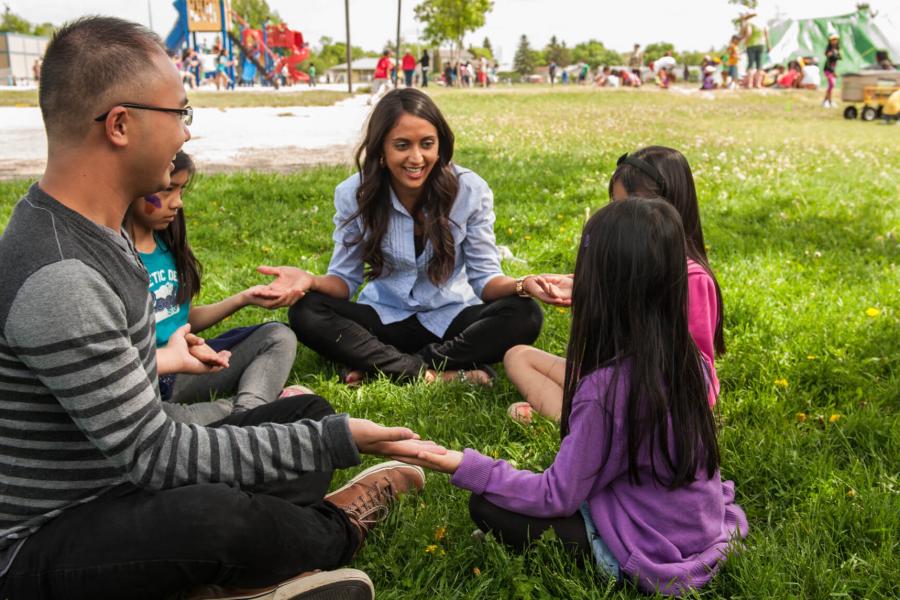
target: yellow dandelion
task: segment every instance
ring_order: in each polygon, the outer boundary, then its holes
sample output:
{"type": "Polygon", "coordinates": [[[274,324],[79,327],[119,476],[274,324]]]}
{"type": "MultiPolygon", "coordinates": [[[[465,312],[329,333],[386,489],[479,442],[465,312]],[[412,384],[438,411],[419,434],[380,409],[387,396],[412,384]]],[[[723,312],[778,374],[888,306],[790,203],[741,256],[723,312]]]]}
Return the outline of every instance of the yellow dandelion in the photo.
{"type": "Polygon", "coordinates": [[[881,311],[877,308],[873,307],[871,307],[866,310],[866,315],[870,317],[870,318],[874,318],[880,315],[881,311]]]}
{"type": "Polygon", "coordinates": [[[846,496],[849,498],[853,498],[857,496],[857,492],[853,489],[851,488],[847,491],[846,496]]]}
{"type": "Polygon", "coordinates": [[[566,310],[564,308],[558,307],[555,309],[560,313],[565,314],[566,312],[566,310]]]}
{"type": "Polygon", "coordinates": [[[796,419],[798,423],[802,423],[806,421],[807,417],[806,413],[800,412],[795,415],[796,419]]]}
{"type": "Polygon", "coordinates": [[[529,235],[525,235],[524,238],[527,242],[527,240],[531,240],[531,236],[529,235]]]}
{"type": "Polygon", "coordinates": [[[838,421],[841,417],[841,415],[836,413],[835,414],[831,414],[829,418],[829,423],[834,423],[838,421]]]}
{"type": "Polygon", "coordinates": [[[444,539],[446,535],[446,527],[441,526],[436,529],[434,534],[434,538],[436,541],[440,541],[444,539]]]}
{"type": "Polygon", "coordinates": [[[817,357],[814,355],[810,355],[812,354],[806,356],[807,360],[811,361],[816,360],[817,357]]]}
{"type": "Polygon", "coordinates": [[[508,228],[507,231],[508,234],[511,235],[513,234],[513,232],[512,228],[508,228]]]}
{"type": "Polygon", "coordinates": [[[788,381],[784,378],[781,378],[774,380],[773,384],[779,387],[786,388],[788,387],[788,381]]]}
{"type": "Polygon", "coordinates": [[[561,233],[566,231],[565,227],[561,227],[563,226],[559,227],[559,230],[561,233]]]}
{"type": "Polygon", "coordinates": [[[473,569],[473,574],[477,576],[480,576],[481,574],[481,570],[479,569],[481,568],[475,567],[473,569]]]}
{"type": "Polygon", "coordinates": [[[438,549],[438,545],[432,544],[425,547],[425,552],[428,553],[432,554],[438,549]]]}

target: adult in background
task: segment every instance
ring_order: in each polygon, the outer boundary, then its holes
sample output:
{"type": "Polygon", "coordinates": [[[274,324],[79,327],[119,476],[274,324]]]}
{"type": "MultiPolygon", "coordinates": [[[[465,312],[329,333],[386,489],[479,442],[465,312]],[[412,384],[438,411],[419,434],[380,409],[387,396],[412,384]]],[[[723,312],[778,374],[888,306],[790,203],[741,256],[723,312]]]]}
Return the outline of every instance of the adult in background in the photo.
{"type": "Polygon", "coordinates": [[[556,76],[557,70],[557,63],[552,60],[548,68],[548,73],[550,81],[552,87],[555,83],[556,76]]]}
{"type": "Polygon", "coordinates": [[[391,87],[391,83],[390,78],[394,65],[391,59],[393,52],[389,49],[385,49],[376,64],[373,76],[372,93],[368,102],[371,105],[378,101],[391,87]]]}
{"type": "Polygon", "coordinates": [[[428,77],[430,66],[430,57],[427,49],[424,49],[420,58],[419,63],[421,71],[421,77],[422,87],[427,87],[428,83],[428,77]]]}
{"type": "Polygon", "coordinates": [[[635,42],[633,50],[629,57],[629,67],[637,82],[638,87],[642,81],[643,53],[640,44],[636,43],[635,42]]]}
{"type": "Polygon", "coordinates": [[[742,23],[741,36],[744,42],[748,59],[748,72],[747,77],[748,87],[760,88],[765,74],[762,69],[763,50],[771,51],[768,30],[765,26],[759,26],[755,20],[757,13],[751,11],[739,16],[742,23]]]}
{"type": "Polygon", "coordinates": [[[0,598],[168,598],[196,586],[232,587],[232,598],[265,597],[298,598],[302,590],[342,592],[346,598],[372,598],[371,583],[362,571],[348,570],[299,575],[346,564],[357,551],[375,513],[384,515],[387,501],[399,491],[423,485],[421,475],[382,464],[324,500],[333,469],[359,464],[359,452],[390,454],[420,450],[412,432],[337,415],[323,397],[300,395],[234,414],[208,427],[173,422],[162,410],[156,370],[164,361],[180,372],[205,373],[212,369],[188,338],[189,326],[181,327],[164,355],[155,350],[155,323],[147,272],[120,224],[133,199],[170,187],[173,157],[189,138],[192,115],[181,80],[159,37],[140,25],[114,18],[89,17],[66,24],[55,33],[46,50],[39,100],[48,139],[47,169],[16,206],[0,240],[0,263],[5,279],[0,294],[0,397],[4,425],[0,430],[0,505],[0,598]],[[250,596],[233,588],[261,588],[250,596]]]}
{"type": "Polygon", "coordinates": [[[836,66],[838,61],[841,60],[840,39],[838,33],[832,33],[829,37],[828,45],[825,51],[825,60],[824,71],[827,82],[827,87],[825,97],[823,101],[823,107],[830,108],[835,107],[832,99],[832,95],[836,82],[836,66]]]}
{"type": "Polygon", "coordinates": [[[553,304],[566,304],[551,282],[564,279],[556,276],[526,276],[515,279],[503,274],[494,234],[493,194],[486,182],[473,172],[453,163],[454,135],[432,98],[417,89],[390,91],[371,113],[363,142],[356,156],[358,171],[335,188],[334,250],[326,275],[313,275],[297,267],[260,267],[261,272],[277,277],[268,287],[282,305],[292,305],[288,319],[299,340],[323,356],[348,367],[342,379],[348,384],[359,383],[364,376],[381,372],[398,380],[424,376],[426,382],[456,378],[487,384],[491,376],[487,366],[500,361],[507,349],[538,337],[543,315],[532,296],[553,304]],[[356,302],[351,300],[365,280],[369,281],[356,302]]]}
{"type": "Polygon", "coordinates": [[[416,63],[416,59],[408,48],[402,58],[402,68],[404,73],[405,85],[407,87],[413,87],[413,78],[415,73],[416,63]]]}

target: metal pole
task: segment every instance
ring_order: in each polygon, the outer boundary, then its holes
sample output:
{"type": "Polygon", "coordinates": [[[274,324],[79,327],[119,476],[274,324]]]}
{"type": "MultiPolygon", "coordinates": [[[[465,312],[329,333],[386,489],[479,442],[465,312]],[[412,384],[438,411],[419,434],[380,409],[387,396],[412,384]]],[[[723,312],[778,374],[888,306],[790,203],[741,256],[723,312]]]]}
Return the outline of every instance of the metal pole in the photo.
{"type": "Polygon", "coordinates": [[[398,0],[397,26],[396,45],[395,67],[394,72],[394,83],[395,87],[399,87],[399,77],[401,53],[400,52],[400,36],[401,14],[401,6],[402,0],[398,0]]]}
{"type": "Polygon", "coordinates": [[[152,13],[151,2],[152,1],[148,0],[147,3],[149,22],[149,29],[153,31],[153,24],[152,13]]]}
{"type": "Polygon", "coordinates": [[[352,85],[352,60],[351,45],[350,30],[349,7],[349,0],[345,0],[345,15],[346,37],[346,48],[347,70],[347,75],[348,93],[353,94],[352,85]]]}

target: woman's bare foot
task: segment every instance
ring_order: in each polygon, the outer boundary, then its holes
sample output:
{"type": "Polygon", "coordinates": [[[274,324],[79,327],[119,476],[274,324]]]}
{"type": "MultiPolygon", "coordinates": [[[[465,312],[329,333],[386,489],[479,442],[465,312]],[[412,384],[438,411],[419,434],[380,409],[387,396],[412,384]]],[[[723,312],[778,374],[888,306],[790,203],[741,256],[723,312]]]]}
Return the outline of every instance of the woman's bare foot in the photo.
{"type": "Polygon", "coordinates": [[[347,373],[344,377],[344,384],[348,386],[354,387],[362,384],[364,376],[362,372],[357,370],[352,370],[347,373]]]}
{"type": "Polygon", "coordinates": [[[527,402],[523,401],[511,404],[508,408],[507,413],[511,419],[522,424],[530,424],[533,418],[534,408],[527,402]]]}
{"type": "Polygon", "coordinates": [[[441,374],[441,378],[445,382],[459,381],[460,382],[483,386],[489,386],[493,383],[491,377],[486,371],[479,369],[473,369],[469,370],[456,370],[446,371],[441,374]]]}

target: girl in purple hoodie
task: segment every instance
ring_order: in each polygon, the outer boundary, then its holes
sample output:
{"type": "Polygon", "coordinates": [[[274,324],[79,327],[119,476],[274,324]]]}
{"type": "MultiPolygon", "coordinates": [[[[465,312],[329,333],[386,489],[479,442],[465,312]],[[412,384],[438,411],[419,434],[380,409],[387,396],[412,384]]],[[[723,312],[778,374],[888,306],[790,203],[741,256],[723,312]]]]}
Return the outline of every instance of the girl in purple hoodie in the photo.
{"type": "Polygon", "coordinates": [[[452,474],[451,483],[472,492],[469,512],[480,528],[494,532],[503,541],[520,548],[552,527],[565,546],[592,556],[601,570],[618,579],[631,581],[644,591],[678,594],[707,584],[732,546],[747,534],[747,517],[734,500],[733,482],[721,480],[715,421],[707,400],[712,383],[709,369],[688,329],[688,265],[683,224],[676,209],[665,200],[629,198],[607,204],[586,223],[576,263],[572,301],[572,325],[566,359],[560,449],[552,465],[541,474],[516,469],[505,461],[487,457],[471,449],[439,455],[423,451],[411,462],[452,474]]]}

